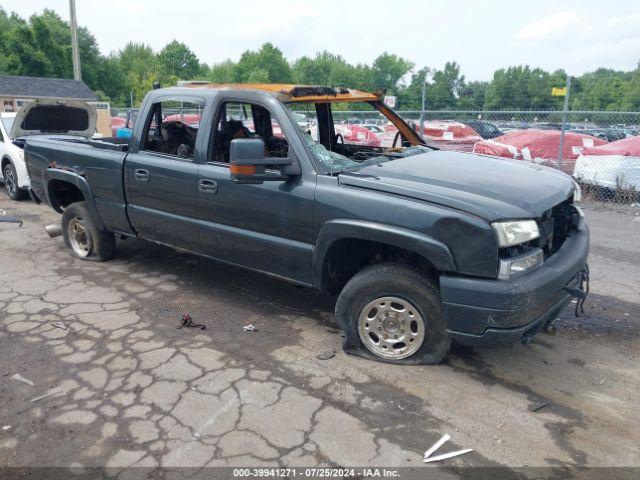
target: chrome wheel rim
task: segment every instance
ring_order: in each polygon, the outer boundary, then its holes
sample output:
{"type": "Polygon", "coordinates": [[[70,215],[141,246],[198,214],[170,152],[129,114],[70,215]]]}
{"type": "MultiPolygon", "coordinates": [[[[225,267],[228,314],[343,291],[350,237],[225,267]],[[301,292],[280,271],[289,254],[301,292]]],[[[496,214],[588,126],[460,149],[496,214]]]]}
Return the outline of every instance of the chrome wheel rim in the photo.
{"type": "Polygon", "coordinates": [[[10,196],[14,196],[17,190],[17,183],[15,177],[11,168],[7,166],[4,173],[4,177],[6,189],[10,196]]]}
{"type": "Polygon", "coordinates": [[[358,319],[358,330],[361,341],[368,350],[377,356],[387,359],[403,359],[412,355],[423,345],[425,334],[425,324],[420,313],[412,303],[404,299],[393,296],[389,296],[376,299],[367,304],[362,310],[358,319]]]}
{"type": "Polygon", "coordinates": [[[92,239],[90,233],[80,218],[76,217],[69,222],[67,229],[69,240],[74,253],[80,257],[86,257],[91,253],[92,245],[92,239]]]}

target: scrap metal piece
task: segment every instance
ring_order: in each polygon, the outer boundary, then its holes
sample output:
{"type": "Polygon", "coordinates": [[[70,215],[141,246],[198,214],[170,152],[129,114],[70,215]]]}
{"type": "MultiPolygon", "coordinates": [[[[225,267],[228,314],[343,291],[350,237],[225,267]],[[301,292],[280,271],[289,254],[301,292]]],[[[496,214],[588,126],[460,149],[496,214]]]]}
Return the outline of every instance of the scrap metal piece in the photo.
{"type": "Polygon", "coordinates": [[[29,379],[25,377],[24,377],[18,373],[15,373],[11,378],[31,386],[35,386],[35,383],[29,379]]]}
{"type": "Polygon", "coordinates": [[[16,215],[11,215],[7,214],[6,210],[2,209],[0,209],[0,223],[15,223],[19,224],[20,228],[23,224],[21,218],[16,215]]]}
{"type": "Polygon", "coordinates": [[[462,449],[464,450],[460,450],[451,452],[444,454],[438,455],[434,457],[425,458],[423,461],[425,463],[433,462],[443,460],[471,452],[474,450],[472,449],[462,449]]]}
{"type": "Polygon", "coordinates": [[[257,331],[256,327],[252,324],[248,324],[248,325],[243,326],[243,331],[248,332],[253,332],[257,331]]]}
{"type": "Polygon", "coordinates": [[[320,353],[317,355],[316,356],[317,359],[322,360],[327,360],[334,357],[335,355],[335,350],[331,349],[320,353]]]}
{"type": "Polygon", "coordinates": [[[34,397],[29,400],[31,402],[37,402],[39,401],[50,397],[62,395],[64,392],[57,387],[50,389],[49,391],[44,394],[34,397]]]}
{"type": "Polygon", "coordinates": [[[433,457],[431,455],[435,452],[445,443],[451,438],[449,434],[445,434],[431,447],[425,452],[423,462],[428,463],[443,460],[464,454],[473,451],[473,449],[465,449],[451,452],[443,454],[437,455],[433,457]]]}
{"type": "Polygon", "coordinates": [[[545,400],[541,400],[530,407],[530,411],[532,412],[536,412],[546,407],[551,404],[551,401],[545,400]]]}
{"type": "Polygon", "coordinates": [[[206,330],[206,326],[202,324],[195,324],[192,319],[190,315],[186,313],[182,315],[181,324],[176,328],[180,329],[184,327],[199,328],[202,330],[206,330]]]}

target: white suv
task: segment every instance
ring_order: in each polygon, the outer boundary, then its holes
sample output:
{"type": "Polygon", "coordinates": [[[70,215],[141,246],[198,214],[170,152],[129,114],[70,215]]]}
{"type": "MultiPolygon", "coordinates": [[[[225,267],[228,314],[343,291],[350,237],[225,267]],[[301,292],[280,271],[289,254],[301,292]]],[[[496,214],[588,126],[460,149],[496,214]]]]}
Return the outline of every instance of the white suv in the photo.
{"type": "Polygon", "coordinates": [[[10,198],[14,200],[21,200],[28,197],[28,189],[30,182],[25,163],[23,149],[19,146],[14,144],[10,134],[16,113],[0,113],[0,179],[4,181],[5,188],[10,198]]]}

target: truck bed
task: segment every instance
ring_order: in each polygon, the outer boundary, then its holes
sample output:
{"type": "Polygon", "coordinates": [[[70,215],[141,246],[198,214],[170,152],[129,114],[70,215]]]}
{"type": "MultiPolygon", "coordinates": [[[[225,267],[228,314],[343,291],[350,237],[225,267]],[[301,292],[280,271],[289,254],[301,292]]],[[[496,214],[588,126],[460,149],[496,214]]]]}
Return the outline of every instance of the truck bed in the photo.
{"type": "Polygon", "coordinates": [[[56,179],[72,180],[78,191],[71,193],[75,195],[81,194],[109,230],[116,232],[132,233],[126,214],[126,204],[123,171],[128,145],[111,143],[107,141],[68,136],[33,136],[26,139],[25,156],[32,189],[37,196],[58,211],[62,211],[65,205],[58,205],[50,201],[50,190],[56,187],[56,179]]]}

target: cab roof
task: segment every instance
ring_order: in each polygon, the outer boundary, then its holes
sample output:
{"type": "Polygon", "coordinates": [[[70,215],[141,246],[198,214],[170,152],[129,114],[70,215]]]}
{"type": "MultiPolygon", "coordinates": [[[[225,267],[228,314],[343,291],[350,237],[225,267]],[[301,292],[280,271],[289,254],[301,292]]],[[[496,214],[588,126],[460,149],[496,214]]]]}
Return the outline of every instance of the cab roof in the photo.
{"type": "Polygon", "coordinates": [[[331,102],[361,102],[380,101],[381,94],[375,93],[369,93],[342,87],[335,87],[311,85],[285,84],[245,83],[222,83],[218,84],[203,82],[185,82],[182,86],[189,88],[204,88],[222,90],[257,90],[266,92],[274,95],[283,102],[288,103],[331,102]]]}

